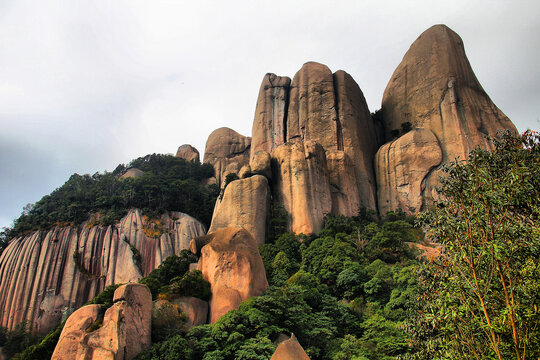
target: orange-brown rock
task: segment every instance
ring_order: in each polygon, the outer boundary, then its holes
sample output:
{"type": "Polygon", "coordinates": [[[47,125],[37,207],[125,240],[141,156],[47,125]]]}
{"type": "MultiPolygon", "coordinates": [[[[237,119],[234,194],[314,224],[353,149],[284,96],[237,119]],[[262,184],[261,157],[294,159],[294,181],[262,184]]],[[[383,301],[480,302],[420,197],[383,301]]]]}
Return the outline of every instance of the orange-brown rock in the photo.
{"type": "Polygon", "coordinates": [[[210,304],[210,323],[214,323],[223,315],[230,310],[237,309],[241,302],[253,296],[261,295],[268,286],[264,266],[255,240],[248,231],[243,228],[235,226],[231,226],[216,231],[208,235],[207,245],[202,248],[199,262],[204,278],[211,283],[212,297],[210,304]]]}
{"type": "MultiPolygon", "coordinates": [[[[426,194],[433,195],[440,172],[440,167],[456,158],[466,159],[470,151],[479,146],[486,149],[493,147],[488,137],[495,136],[499,129],[506,129],[516,132],[516,128],[510,121],[492,102],[478,81],[466,56],[462,40],[455,32],[443,25],[436,25],[427,30],[414,42],[393,74],[385,90],[382,103],[383,119],[387,133],[387,139],[391,138],[392,132],[397,132],[409,123],[415,128],[422,128],[432,131],[439,142],[442,150],[443,161],[440,166],[428,176],[430,184],[426,187],[426,194]]],[[[409,208],[415,206],[408,204],[409,208]]],[[[413,200],[418,204],[418,199],[413,200]]]]}
{"type": "Polygon", "coordinates": [[[268,152],[260,150],[261,151],[252,152],[250,159],[250,169],[253,174],[257,174],[265,176],[266,178],[270,180],[272,179],[271,158],[270,154],[268,152]]]}
{"type": "Polygon", "coordinates": [[[11,328],[27,319],[33,332],[46,333],[70,313],[97,295],[108,284],[136,281],[158,266],[167,257],[189,248],[189,241],[193,238],[205,234],[205,227],[201,223],[188,215],[176,212],[165,214],[161,219],[164,233],[156,239],[146,236],[144,231],[149,225],[149,221],[144,219],[139,210],[131,210],[117,225],[105,226],[93,226],[88,223],[83,224],[80,229],[68,227],[54,228],[49,231],[37,231],[25,236],[12,240],[0,257],[0,326],[11,328]],[[141,266],[134,260],[134,253],[131,246],[141,254],[141,266]]]}
{"type": "Polygon", "coordinates": [[[263,245],[265,242],[270,200],[270,191],[267,179],[261,175],[255,175],[250,177],[233,181],[227,185],[222,198],[217,200],[214,211],[211,225],[209,229],[209,233],[233,225],[237,225],[245,228],[255,238],[258,245],[263,245]]]}
{"type": "Polygon", "coordinates": [[[171,303],[179,307],[186,316],[186,326],[188,329],[194,326],[202,325],[207,323],[208,315],[208,309],[209,307],[208,302],[195,297],[180,297],[180,298],[171,299],[171,303]]]}
{"type": "Polygon", "coordinates": [[[317,143],[308,141],[304,142],[287,143],[275,148],[272,153],[276,168],[273,171],[273,177],[276,201],[282,203],[289,216],[288,222],[291,232],[309,234],[315,233],[322,229],[324,216],[332,211],[332,202],[324,149],[317,143]]]}
{"type": "Polygon", "coordinates": [[[82,308],[72,314],[66,323],[52,357],[55,360],[71,359],[82,360],[86,359],[103,360],[131,360],[140,352],[151,345],[151,327],[152,297],[150,291],[145,285],[137,284],[128,284],[119,287],[114,294],[114,303],[105,313],[102,326],[96,330],[87,333],[87,329],[96,321],[101,305],[89,305],[82,308]]]}
{"type": "Polygon", "coordinates": [[[315,62],[308,62],[296,73],[291,84],[290,95],[290,102],[288,110],[287,123],[287,141],[308,140],[314,141],[322,145],[325,150],[330,150],[337,146],[338,119],[335,106],[336,106],[332,71],[326,66],[315,62]]]}
{"type": "Polygon", "coordinates": [[[196,148],[189,144],[184,144],[179,147],[176,154],[176,157],[181,158],[189,162],[194,162],[199,163],[200,161],[200,157],[199,152],[196,148]]]}
{"type": "Polygon", "coordinates": [[[432,194],[426,194],[425,191],[432,188],[430,175],[432,170],[441,163],[443,156],[442,150],[436,137],[429,129],[413,129],[398,139],[384,145],[377,152],[375,160],[375,166],[378,182],[378,201],[379,211],[383,215],[390,211],[401,209],[409,214],[425,209],[426,198],[430,198],[432,194]]]}
{"type": "Polygon", "coordinates": [[[223,127],[213,131],[209,136],[206,145],[204,159],[204,163],[209,163],[214,167],[216,180],[219,186],[223,186],[227,174],[232,173],[238,173],[243,166],[249,164],[249,160],[251,144],[251,138],[242,135],[231,129],[223,127]]]}
{"type": "Polygon", "coordinates": [[[141,177],[144,173],[142,170],[135,168],[129,168],[122,176],[121,175],[119,179],[133,178],[137,178],[141,177]]]}
{"type": "Polygon", "coordinates": [[[269,73],[264,76],[259,92],[255,113],[252,134],[252,144],[251,151],[252,155],[259,151],[271,152],[273,148],[282,144],[286,141],[286,120],[288,108],[289,91],[291,79],[287,77],[282,77],[269,73]]]}
{"type": "Polygon", "coordinates": [[[351,191],[341,191],[341,203],[345,202],[345,208],[339,207],[332,213],[350,216],[357,215],[360,206],[376,210],[376,184],[373,166],[373,159],[378,147],[376,131],[364,96],[359,86],[350,75],[339,69],[333,76],[336,99],[336,106],[338,118],[337,129],[337,145],[333,148],[324,150],[337,152],[342,151],[346,155],[334,155],[333,160],[349,158],[344,161],[328,161],[328,170],[331,175],[338,178],[343,177],[341,187],[346,188],[350,185],[351,191]],[[345,181],[345,171],[352,180],[345,181]],[[357,186],[357,191],[353,191],[353,185],[357,186]],[[346,164],[350,160],[351,164],[346,164]],[[335,163],[338,167],[334,168],[335,163]]]}
{"type": "Polygon", "coordinates": [[[289,339],[284,341],[279,345],[270,360],[308,360],[310,359],[307,355],[302,347],[299,343],[293,333],[289,339]]]}

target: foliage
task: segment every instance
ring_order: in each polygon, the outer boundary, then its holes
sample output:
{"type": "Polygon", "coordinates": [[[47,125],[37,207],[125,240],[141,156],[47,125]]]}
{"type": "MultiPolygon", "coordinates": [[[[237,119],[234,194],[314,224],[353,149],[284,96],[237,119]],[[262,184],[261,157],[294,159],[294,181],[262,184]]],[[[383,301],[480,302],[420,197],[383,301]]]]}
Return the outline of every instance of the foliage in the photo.
{"type": "Polygon", "coordinates": [[[182,296],[191,297],[196,297],[201,299],[207,301],[209,300],[211,296],[210,283],[203,278],[202,272],[198,270],[195,270],[190,272],[185,273],[182,277],[173,278],[169,287],[171,293],[182,296]]]}
{"type": "Polygon", "coordinates": [[[100,293],[87,303],[87,305],[92,304],[102,304],[104,309],[107,309],[113,305],[114,293],[118,287],[119,287],[123,284],[113,284],[104,288],[104,290],[100,292],[100,293]]]}
{"type": "MultiPolygon", "coordinates": [[[[241,304],[239,309],[229,312],[212,325],[198,326],[162,342],[153,344],[151,348],[139,355],[137,359],[268,359],[275,350],[273,342],[282,334],[294,333],[311,359],[390,359],[408,352],[408,335],[401,329],[411,302],[417,298],[416,262],[407,251],[396,252],[390,263],[377,257],[384,242],[376,241],[367,251],[369,243],[384,235],[391,243],[398,243],[415,238],[415,230],[400,213],[387,222],[377,223],[367,213],[357,217],[328,217],[324,230],[310,238],[289,233],[281,233],[272,242],[259,247],[271,286],[264,295],[251,298],[241,304]],[[359,245],[359,237],[365,242],[364,246],[359,245]]],[[[178,277],[169,288],[173,289],[178,277]]]]}
{"type": "Polygon", "coordinates": [[[0,327],[0,346],[3,352],[8,359],[13,357],[16,354],[20,352],[39,341],[37,336],[30,333],[28,327],[28,322],[24,321],[15,326],[11,331],[3,327],[0,327]]]}
{"type": "Polygon", "coordinates": [[[152,342],[160,342],[185,332],[184,325],[186,321],[186,316],[176,304],[165,302],[158,305],[157,307],[155,304],[152,313],[152,328],[151,332],[152,342]]]}
{"type": "Polygon", "coordinates": [[[409,329],[414,336],[416,351],[414,358],[491,359],[539,359],[540,353],[540,258],[540,134],[528,132],[519,137],[506,133],[494,141],[494,152],[477,149],[471,153],[467,163],[456,162],[446,169],[447,177],[443,179],[441,192],[444,199],[434,210],[421,218],[430,229],[429,235],[444,245],[442,256],[432,263],[426,265],[421,274],[421,286],[423,295],[415,316],[409,324],[409,329]]]}
{"type": "Polygon", "coordinates": [[[214,171],[211,165],[189,162],[171,155],[152,154],[133,160],[128,166],[120,165],[113,172],[97,173],[93,175],[83,175],[73,174],[66,183],[24,210],[20,217],[14,221],[14,226],[6,232],[9,239],[34,230],[47,230],[55,226],[78,225],[88,219],[91,214],[100,214],[96,217],[102,225],[109,225],[120,219],[130,208],[140,208],[153,219],[166,211],[181,211],[191,215],[208,225],[211,219],[213,207],[218,193],[217,187],[206,187],[200,184],[202,180],[213,176],[214,171]],[[145,172],[142,176],[135,178],[118,179],[130,167],[135,167],[145,172]]]}

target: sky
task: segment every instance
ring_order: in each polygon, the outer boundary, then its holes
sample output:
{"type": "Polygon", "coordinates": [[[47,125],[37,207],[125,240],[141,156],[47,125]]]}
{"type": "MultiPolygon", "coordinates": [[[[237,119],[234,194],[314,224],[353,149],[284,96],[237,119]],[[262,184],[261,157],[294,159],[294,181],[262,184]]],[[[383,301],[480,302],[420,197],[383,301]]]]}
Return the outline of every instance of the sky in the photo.
{"type": "Polygon", "coordinates": [[[504,0],[477,1],[465,0],[441,1],[337,1],[299,0],[199,1],[76,0],[52,1],[0,0],[0,227],[9,226],[27,203],[33,203],[63,184],[73,173],[84,174],[114,170],[117,165],[150,153],[175,153],[179,145],[190,143],[203,154],[206,139],[213,130],[226,126],[250,137],[259,86],[266,72],[292,77],[306,61],[316,61],[327,65],[332,71],[345,70],[357,81],[365,96],[371,112],[379,109],[386,84],[412,42],[425,30],[435,24],[445,23],[462,37],[469,60],[479,80],[492,100],[514,123],[521,133],[527,129],[540,130],[540,1],[504,0]]]}

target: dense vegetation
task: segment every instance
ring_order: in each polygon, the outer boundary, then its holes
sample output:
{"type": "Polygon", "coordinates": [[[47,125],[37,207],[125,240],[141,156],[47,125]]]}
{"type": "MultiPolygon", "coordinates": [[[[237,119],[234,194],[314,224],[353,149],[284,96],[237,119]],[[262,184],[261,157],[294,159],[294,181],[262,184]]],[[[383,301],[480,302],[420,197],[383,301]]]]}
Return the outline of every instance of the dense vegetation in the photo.
{"type": "Polygon", "coordinates": [[[414,359],[540,359],[540,142],[540,134],[528,132],[519,138],[507,133],[495,142],[495,151],[474,150],[470,155],[467,163],[454,163],[449,168],[441,190],[445,199],[431,212],[423,215],[423,220],[430,229],[429,236],[444,245],[444,255],[424,267],[420,274],[421,295],[415,314],[408,323],[415,349],[414,359]]]}
{"type": "MultiPolygon", "coordinates": [[[[325,228],[317,236],[307,237],[284,232],[272,243],[265,244],[260,249],[271,286],[263,296],[252,298],[242,304],[239,310],[229,312],[215,324],[198,326],[154,344],[152,348],[140,354],[137,359],[269,359],[276,348],[273,343],[280,334],[295,334],[312,359],[390,359],[409,350],[407,335],[401,329],[409,302],[416,297],[415,256],[406,242],[422,240],[422,234],[401,214],[389,214],[387,221],[380,223],[373,221],[364,212],[364,216],[349,218],[341,216],[327,218],[325,228]]],[[[283,214],[279,209],[274,214],[283,214]]],[[[278,217],[274,223],[281,223],[278,217]]]]}
{"type": "Polygon", "coordinates": [[[34,204],[26,207],[11,229],[5,229],[0,236],[0,247],[4,239],[21,235],[29,231],[41,229],[46,230],[58,225],[77,225],[89,219],[90,214],[99,214],[96,217],[101,224],[110,225],[125,215],[130,208],[138,208],[151,217],[156,217],[167,211],[181,211],[198,219],[208,226],[211,219],[212,211],[219,189],[215,186],[207,187],[202,184],[203,180],[213,176],[214,171],[211,165],[189,162],[171,155],[153,154],[133,160],[127,165],[119,165],[113,172],[97,173],[93,175],[83,175],[73,174],[66,183],[34,204]],[[136,168],[145,172],[139,178],[118,178],[130,168],[136,168]]]}

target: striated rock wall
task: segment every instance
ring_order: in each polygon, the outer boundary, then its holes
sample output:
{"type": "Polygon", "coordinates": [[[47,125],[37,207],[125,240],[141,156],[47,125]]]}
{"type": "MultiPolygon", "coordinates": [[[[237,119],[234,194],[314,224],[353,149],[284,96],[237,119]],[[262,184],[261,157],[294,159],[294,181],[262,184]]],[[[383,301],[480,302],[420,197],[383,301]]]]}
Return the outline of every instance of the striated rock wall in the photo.
{"type": "Polygon", "coordinates": [[[167,257],[189,247],[189,241],[193,238],[205,234],[205,228],[201,223],[188,215],[176,212],[164,215],[161,220],[164,232],[158,239],[146,237],[144,229],[151,226],[142,216],[140,210],[132,210],[115,226],[90,226],[87,222],[78,229],[69,227],[55,228],[49,231],[36,231],[24,237],[13,239],[0,257],[0,326],[12,328],[23,320],[28,320],[33,331],[41,333],[46,333],[65,316],[91,299],[109,284],[133,282],[138,280],[160,264],[167,257]],[[141,264],[137,263],[133,248],[141,254],[141,264]]]}
{"type": "Polygon", "coordinates": [[[213,131],[207,139],[204,158],[204,163],[210,163],[215,169],[216,184],[222,188],[227,174],[232,173],[238,174],[244,165],[248,165],[249,161],[251,145],[251,138],[244,136],[229,128],[224,127],[213,131]]]}
{"type": "Polygon", "coordinates": [[[360,206],[376,210],[376,199],[375,180],[372,160],[378,146],[376,130],[362,92],[350,75],[340,70],[333,74],[327,66],[314,62],[307,62],[297,73],[291,82],[289,78],[266,74],[261,85],[254,118],[251,163],[257,162],[253,159],[262,152],[270,152],[274,165],[271,174],[266,176],[272,180],[273,195],[276,200],[282,202],[290,215],[290,227],[292,231],[308,234],[321,229],[324,214],[356,215],[360,206]]]}
{"type": "MultiPolygon", "coordinates": [[[[516,128],[506,116],[494,105],[478,81],[466,56],[462,40],[455,32],[443,25],[436,25],[427,30],[414,42],[393,74],[384,92],[382,103],[382,114],[388,140],[408,122],[414,128],[421,128],[431,131],[438,141],[442,154],[440,165],[425,177],[426,188],[422,196],[430,199],[438,197],[434,189],[439,185],[438,178],[442,175],[441,166],[457,158],[467,159],[469,152],[477,147],[488,149],[492,147],[489,138],[496,136],[498,130],[509,130],[517,133],[516,128]]],[[[388,209],[395,209],[398,204],[406,205],[404,210],[414,208],[419,212],[422,208],[417,205],[424,200],[419,198],[419,194],[409,195],[409,201],[402,202],[403,196],[399,194],[400,190],[393,186],[387,196],[393,205],[388,207],[384,198],[379,212],[383,213],[388,209]]],[[[387,186],[384,179],[378,178],[379,192],[387,186]]],[[[387,172],[393,172],[391,166],[387,172]]],[[[402,139],[400,146],[405,145],[402,139]]],[[[399,175],[389,175],[395,177],[399,175]]]]}

